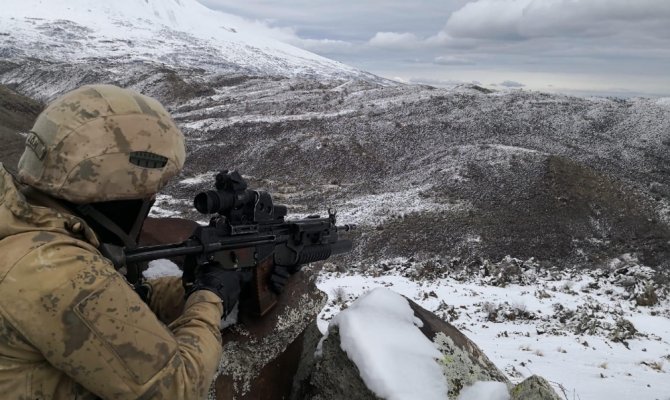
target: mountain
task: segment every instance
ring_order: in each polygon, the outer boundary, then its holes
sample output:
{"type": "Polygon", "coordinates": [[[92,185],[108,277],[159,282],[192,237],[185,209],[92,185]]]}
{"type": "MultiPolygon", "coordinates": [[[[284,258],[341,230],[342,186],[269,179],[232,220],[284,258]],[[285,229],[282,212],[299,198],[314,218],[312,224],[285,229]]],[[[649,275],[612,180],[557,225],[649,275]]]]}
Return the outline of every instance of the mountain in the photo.
{"type": "Polygon", "coordinates": [[[55,62],[94,62],[101,59],[129,63],[158,62],[170,67],[189,67],[220,72],[225,71],[269,75],[380,79],[369,74],[274,39],[277,33],[262,24],[206,8],[195,0],[119,0],[112,2],[102,2],[94,0],[27,0],[23,1],[5,1],[0,12],[0,58],[7,60],[33,58],[55,62]]]}

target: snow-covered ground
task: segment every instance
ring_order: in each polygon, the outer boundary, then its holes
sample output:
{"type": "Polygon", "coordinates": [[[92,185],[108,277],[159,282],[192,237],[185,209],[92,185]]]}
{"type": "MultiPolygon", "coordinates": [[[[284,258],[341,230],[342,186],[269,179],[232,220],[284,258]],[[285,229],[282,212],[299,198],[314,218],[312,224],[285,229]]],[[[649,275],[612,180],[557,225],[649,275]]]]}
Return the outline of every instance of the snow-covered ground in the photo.
{"type": "Polygon", "coordinates": [[[423,279],[417,277],[425,267],[405,260],[393,260],[363,272],[323,273],[317,285],[329,295],[329,303],[320,314],[319,327],[325,333],[330,319],[359,296],[377,287],[385,287],[404,295],[456,326],[483,349],[490,359],[516,383],[533,374],[539,374],[549,380],[566,399],[662,399],[670,399],[670,334],[669,301],[664,299],[652,307],[637,306],[634,297],[648,270],[638,265],[613,265],[613,270],[542,272],[531,261],[523,263],[513,260],[508,260],[521,266],[522,272],[513,283],[502,284],[493,277],[475,273],[469,276],[459,273],[423,279]],[[637,332],[633,332],[628,324],[621,321],[629,321],[637,332]]]}
{"type": "MultiPolygon", "coordinates": [[[[407,330],[411,330],[411,318],[405,318],[401,306],[394,313],[371,299],[352,306],[355,300],[377,288],[386,288],[409,298],[456,326],[478,345],[497,366],[516,384],[532,374],[542,375],[568,400],[611,399],[670,400],[670,302],[663,291],[659,291],[659,303],[653,306],[638,306],[634,299],[649,270],[622,256],[624,260],[613,264],[611,270],[575,271],[541,271],[533,261],[503,260],[508,265],[520,266],[521,274],[510,280],[517,282],[501,285],[500,276],[485,276],[475,273],[469,276],[456,272],[452,276],[432,277],[425,280],[416,279],[428,265],[397,259],[388,261],[364,272],[323,272],[318,281],[318,287],[328,294],[329,302],[319,315],[318,326],[325,334],[330,322],[338,324],[348,353],[365,355],[370,366],[380,359],[373,348],[354,349],[374,339],[377,346],[382,344],[376,337],[398,338],[390,332],[384,333],[362,325],[374,319],[368,313],[373,312],[379,318],[408,320],[407,330]]],[[[145,275],[150,278],[177,275],[181,272],[173,263],[164,261],[153,261],[145,275]]],[[[500,393],[495,388],[477,387],[473,393],[493,393],[490,400],[500,393]]],[[[393,380],[387,376],[380,390],[389,389],[393,380]]],[[[368,370],[379,383],[372,365],[368,370]]],[[[381,297],[388,298],[388,293],[381,292],[381,297]]]]}

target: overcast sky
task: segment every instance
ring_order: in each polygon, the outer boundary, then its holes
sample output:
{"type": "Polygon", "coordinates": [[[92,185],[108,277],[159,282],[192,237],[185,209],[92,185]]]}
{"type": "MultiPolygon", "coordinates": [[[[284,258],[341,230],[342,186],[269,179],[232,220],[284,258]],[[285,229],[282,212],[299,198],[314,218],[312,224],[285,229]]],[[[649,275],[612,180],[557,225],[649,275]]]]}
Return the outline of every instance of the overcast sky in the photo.
{"type": "Polygon", "coordinates": [[[277,29],[278,38],[319,54],[388,78],[439,85],[454,82],[477,82],[482,84],[578,94],[670,96],[670,0],[379,0],[277,0],[198,0],[209,7],[256,20],[260,20],[277,29]]]}

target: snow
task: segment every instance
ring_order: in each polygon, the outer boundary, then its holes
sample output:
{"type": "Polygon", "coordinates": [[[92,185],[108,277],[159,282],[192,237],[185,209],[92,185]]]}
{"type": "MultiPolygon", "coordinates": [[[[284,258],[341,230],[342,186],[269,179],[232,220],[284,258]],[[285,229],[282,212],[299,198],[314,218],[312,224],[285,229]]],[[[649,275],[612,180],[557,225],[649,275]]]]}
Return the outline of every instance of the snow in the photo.
{"type": "MultiPolygon", "coordinates": [[[[639,307],[629,296],[626,281],[615,278],[603,278],[603,271],[568,271],[552,276],[529,270],[522,282],[496,286],[485,277],[448,275],[434,279],[418,278],[392,265],[390,270],[381,273],[382,268],[372,268],[367,273],[356,269],[346,273],[322,273],[317,284],[330,298],[319,318],[319,327],[323,332],[334,315],[365,293],[380,287],[390,289],[405,296],[454,325],[478,345],[497,367],[515,384],[534,374],[545,377],[558,393],[570,399],[609,399],[670,400],[670,312],[670,303],[666,298],[653,307],[639,307]],[[616,321],[623,318],[631,322],[638,331],[634,337],[620,342],[610,338],[616,321]],[[576,325],[585,315],[598,324],[591,332],[576,333],[576,325]],[[556,304],[576,313],[572,320],[560,321],[566,314],[556,312],[556,304]],[[489,318],[491,311],[497,311],[498,319],[489,318]]],[[[395,265],[404,265],[400,259],[395,265]]]]}
{"type": "Polygon", "coordinates": [[[150,216],[158,218],[174,217],[182,215],[179,211],[175,211],[174,207],[179,205],[183,206],[192,207],[191,203],[185,200],[176,199],[169,195],[164,195],[160,194],[156,196],[156,200],[150,211],[150,216]]]}
{"type": "Polygon", "coordinates": [[[455,202],[451,204],[438,203],[422,196],[423,193],[429,193],[432,188],[430,184],[397,192],[389,192],[362,196],[353,198],[341,203],[336,203],[335,206],[338,210],[338,217],[340,221],[355,221],[359,225],[367,225],[374,226],[390,219],[401,217],[409,214],[427,211],[464,211],[472,207],[468,203],[462,202],[455,202]]]}
{"type": "Polygon", "coordinates": [[[367,387],[380,397],[390,400],[431,399],[447,399],[447,385],[437,360],[441,359],[441,354],[432,342],[425,337],[417,327],[420,322],[414,315],[406,299],[390,290],[376,289],[362,296],[347,309],[338,314],[330,323],[330,329],[338,327],[341,340],[341,347],[358,368],[367,387]]]}
{"type": "Polygon", "coordinates": [[[289,36],[260,22],[247,20],[237,16],[209,9],[195,0],[118,0],[110,3],[92,0],[5,0],[0,14],[1,54],[22,57],[36,57],[68,62],[104,58],[136,62],[157,61],[174,66],[204,68],[214,71],[243,69],[267,74],[335,76],[371,76],[340,63],[298,48],[279,40],[290,40],[289,36]]]}
{"type": "Polygon", "coordinates": [[[472,385],[462,389],[458,398],[458,400],[509,400],[510,398],[509,392],[506,384],[501,382],[489,381],[478,381],[472,385]]]}
{"type": "Polygon", "coordinates": [[[190,178],[186,178],[180,181],[179,183],[183,185],[190,186],[196,185],[213,180],[213,176],[217,175],[211,172],[200,174],[199,174],[190,178]]]}
{"type": "Polygon", "coordinates": [[[154,260],[149,262],[148,267],[143,273],[144,277],[149,280],[154,279],[161,277],[182,277],[182,272],[176,264],[169,260],[163,259],[158,260],[154,260]]]}

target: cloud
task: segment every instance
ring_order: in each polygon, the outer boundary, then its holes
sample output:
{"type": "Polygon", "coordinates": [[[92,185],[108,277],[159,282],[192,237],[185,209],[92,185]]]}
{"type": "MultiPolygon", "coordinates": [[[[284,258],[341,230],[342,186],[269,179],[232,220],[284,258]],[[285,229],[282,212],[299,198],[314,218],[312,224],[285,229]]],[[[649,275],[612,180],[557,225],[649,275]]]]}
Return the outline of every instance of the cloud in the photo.
{"type": "Polygon", "coordinates": [[[527,86],[524,84],[519,82],[508,80],[506,80],[502,82],[497,85],[509,88],[521,88],[527,86]]]}
{"type": "Polygon", "coordinates": [[[356,50],[354,44],[350,42],[340,40],[324,39],[305,39],[297,36],[287,42],[310,51],[330,53],[342,53],[351,52],[356,50]]]}
{"type": "Polygon", "coordinates": [[[468,65],[473,65],[476,63],[469,59],[464,58],[456,56],[439,56],[434,59],[434,63],[440,65],[461,65],[459,66],[468,65]]]}
{"type": "Polygon", "coordinates": [[[316,53],[386,77],[400,77],[406,81],[447,86],[458,80],[464,81],[498,82],[497,87],[522,87],[535,90],[606,90],[623,85],[631,91],[670,94],[670,76],[667,72],[670,61],[670,0],[453,0],[447,1],[425,0],[388,0],[381,9],[376,2],[362,2],[355,0],[342,0],[338,2],[295,0],[276,2],[268,0],[248,0],[244,2],[232,2],[228,0],[198,0],[212,7],[252,20],[265,27],[270,36],[316,53]],[[507,86],[509,82],[526,86],[507,86]]]}
{"type": "Polygon", "coordinates": [[[421,40],[416,35],[412,33],[381,32],[380,32],[377,32],[374,37],[367,42],[370,46],[388,49],[402,49],[400,50],[410,49],[421,44],[421,40]]]}
{"type": "Polygon", "coordinates": [[[467,38],[505,40],[523,40],[540,37],[609,36],[616,35],[624,31],[629,31],[657,38],[670,38],[670,1],[664,0],[487,0],[477,0],[467,4],[452,14],[447,21],[444,31],[448,36],[455,38],[467,38]]]}
{"type": "Polygon", "coordinates": [[[326,38],[320,39],[303,38],[297,33],[295,28],[291,27],[274,27],[267,21],[254,21],[258,24],[260,24],[271,33],[272,37],[283,42],[311,51],[318,53],[331,53],[340,54],[355,51],[355,47],[353,43],[347,41],[330,39],[326,38]]]}
{"type": "Polygon", "coordinates": [[[453,79],[441,79],[421,77],[412,77],[408,79],[407,78],[406,82],[412,84],[418,84],[435,86],[440,87],[451,87],[466,84],[469,82],[453,79]]]}

